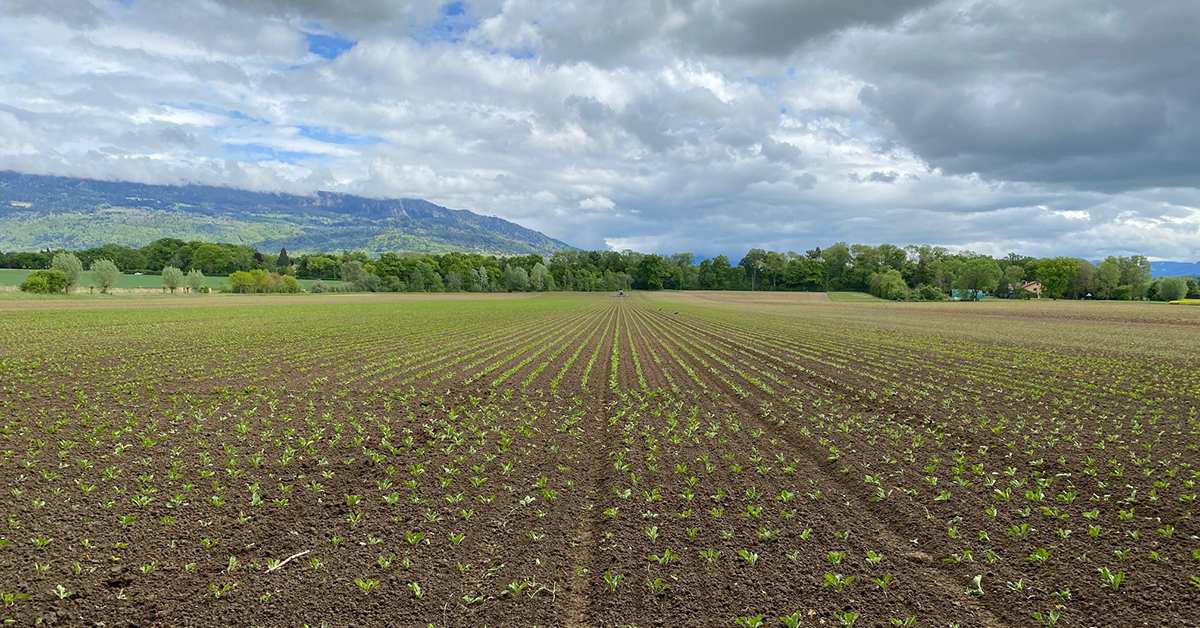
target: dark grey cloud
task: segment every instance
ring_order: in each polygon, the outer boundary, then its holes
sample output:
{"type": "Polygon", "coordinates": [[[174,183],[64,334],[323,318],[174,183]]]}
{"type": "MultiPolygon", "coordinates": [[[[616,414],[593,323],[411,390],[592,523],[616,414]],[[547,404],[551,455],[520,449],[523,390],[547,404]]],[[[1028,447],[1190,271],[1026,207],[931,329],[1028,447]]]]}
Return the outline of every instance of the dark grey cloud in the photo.
{"type": "Polygon", "coordinates": [[[684,17],[679,26],[672,27],[669,32],[676,44],[697,54],[722,54],[784,58],[810,42],[854,26],[888,26],[913,10],[935,4],[936,0],[761,0],[750,2],[722,2],[718,0],[693,0],[676,5],[684,17]]]}
{"type": "Polygon", "coordinates": [[[893,183],[900,177],[899,173],[892,171],[877,171],[870,172],[866,177],[858,173],[850,173],[849,177],[853,182],[880,183],[889,184],[893,183]]]}
{"type": "Polygon", "coordinates": [[[511,0],[481,34],[497,44],[538,43],[545,57],[557,61],[585,61],[604,64],[632,62],[665,49],[704,58],[726,56],[749,59],[781,60],[814,41],[857,25],[887,26],[915,9],[934,4],[937,0],[759,0],[744,2],[723,2],[719,0],[650,0],[642,2],[625,2],[609,0],[567,0],[551,4],[522,0],[511,0]],[[536,29],[527,28],[536,22],[536,29]]]}
{"type": "Polygon", "coordinates": [[[1200,137],[1200,47],[1194,34],[1200,30],[1200,9],[1187,0],[1150,3],[1123,1],[1068,1],[950,2],[920,13],[892,30],[862,30],[849,34],[824,57],[866,81],[859,100],[895,130],[896,138],[931,164],[951,173],[978,174],[993,179],[1065,184],[1087,189],[1115,191],[1165,186],[1194,186],[1200,183],[1200,153],[1191,149],[1200,137]]]}
{"type": "Polygon", "coordinates": [[[379,28],[394,28],[407,25],[416,20],[429,18],[437,13],[439,3],[416,0],[356,0],[352,1],[336,0],[212,0],[214,3],[242,13],[287,19],[296,19],[319,23],[329,28],[351,31],[372,31],[379,28]]]}

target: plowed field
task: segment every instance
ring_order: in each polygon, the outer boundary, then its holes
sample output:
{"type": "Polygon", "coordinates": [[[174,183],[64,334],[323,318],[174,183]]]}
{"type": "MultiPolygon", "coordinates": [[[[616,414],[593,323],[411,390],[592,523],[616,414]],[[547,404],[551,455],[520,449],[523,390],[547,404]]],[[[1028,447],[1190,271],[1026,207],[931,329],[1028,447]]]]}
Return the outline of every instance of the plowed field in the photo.
{"type": "Polygon", "coordinates": [[[53,300],[0,311],[0,474],[4,486],[0,530],[0,618],[17,625],[107,626],[590,626],[1193,626],[1200,621],[1200,526],[1193,514],[1200,475],[1200,314],[1189,309],[1137,304],[1061,303],[904,304],[832,302],[811,296],[706,294],[546,295],[530,298],[213,298],[130,307],[58,308],[53,300]]]}

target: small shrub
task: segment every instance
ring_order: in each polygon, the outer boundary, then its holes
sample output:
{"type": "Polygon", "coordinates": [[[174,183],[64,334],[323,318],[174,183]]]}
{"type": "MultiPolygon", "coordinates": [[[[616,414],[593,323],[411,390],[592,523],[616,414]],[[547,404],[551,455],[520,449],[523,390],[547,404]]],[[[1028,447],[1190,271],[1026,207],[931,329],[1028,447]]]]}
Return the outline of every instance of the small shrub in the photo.
{"type": "Polygon", "coordinates": [[[29,274],[19,287],[22,292],[41,294],[48,294],[62,292],[66,290],[69,284],[69,278],[65,272],[55,269],[35,271],[29,274]]]}
{"type": "Polygon", "coordinates": [[[941,301],[946,300],[946,295],[938,288],[935,286],[927,285],[920,288],[919,295],[921,300],[932,301],[941,301]]]}

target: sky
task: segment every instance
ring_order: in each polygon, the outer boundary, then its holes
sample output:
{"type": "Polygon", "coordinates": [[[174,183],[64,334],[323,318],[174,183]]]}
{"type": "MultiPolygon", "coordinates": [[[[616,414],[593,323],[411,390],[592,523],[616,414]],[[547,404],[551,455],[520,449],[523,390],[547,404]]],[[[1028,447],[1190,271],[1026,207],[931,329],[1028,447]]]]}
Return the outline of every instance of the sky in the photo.
{"type": "Polygon", "coordinates": [[[200,183],[291,193],[333,190],[383,198],[417,198],[511,220],[582,248],[737,255],[752,247],[799,252],[834,242],[931,244],[992,254],[1071,255],[1096,259],[1111,254],[1145,254],[1153,259],[1200,260],[1200,6],[1193,0],[742,0],[465,0],[443,3],[412,0],[0,0],[0,169],[154,183],[200,183]]]}

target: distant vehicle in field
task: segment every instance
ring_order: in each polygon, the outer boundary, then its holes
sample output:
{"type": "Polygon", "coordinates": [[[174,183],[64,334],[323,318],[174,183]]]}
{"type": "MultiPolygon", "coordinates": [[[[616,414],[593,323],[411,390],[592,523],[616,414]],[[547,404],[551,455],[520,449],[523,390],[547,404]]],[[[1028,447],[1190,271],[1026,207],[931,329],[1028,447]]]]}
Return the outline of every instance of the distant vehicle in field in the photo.
{"type": "Polygon", "coordinates": [[[625,296],[625,292],[623,290],[619,290],[617,296],[619,297],[623,297],[625,296]]]}

